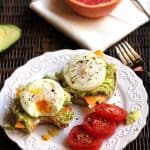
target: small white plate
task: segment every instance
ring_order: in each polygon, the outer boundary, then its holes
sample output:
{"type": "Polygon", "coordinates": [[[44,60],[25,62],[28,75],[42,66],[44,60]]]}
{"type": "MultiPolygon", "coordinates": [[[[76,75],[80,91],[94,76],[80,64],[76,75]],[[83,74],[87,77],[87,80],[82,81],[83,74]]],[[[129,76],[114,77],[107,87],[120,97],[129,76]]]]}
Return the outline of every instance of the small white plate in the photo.
{"type": "MultiPolygon", "coordinates": [[[[117,68],[117,87],[114,94],[108,102],[109,103],[114,103],[124,108],[128,111],[138,109],[141,111],[141,115],[139,119],[135,123],[131,125],[120,125],[117,129],[114,135],[107,140],[105,140],[101,148],[103,150],[116,150],[123,149],[127,144],[135,139],[138,135],[146,123],[146,118],[148,114],[147,94],[141,79],[129,68],[116,59],[106,55],[106,59],[111,63],[116,64],[117,68]]],[[[4,86],[0,93],[0,125],[3,126],[4,124],[4,117],[8,114],[10,105],[15,97],[16,89],[19,85],[29,83],[27,82],[42,78],[46,74],[54,75],[56,71],[59,72],[71,57],[77,54],[88,53],[90,52],[86,50],[61,50],[54,52],[48,52],[38,57],[36,57],[27,62],[24,66],[19,67],[5,82],[4,86]]],[[[41,135],[47,132],[48,126],[44,125],[39,126],[31,135],[25,135],[21,132],[15,130],[13,131],[9,131],[5,130],[5,131],[9,138],[18,144],[22,149],[29,150],[65,150],[69,149],[66,143],[66,139],[69,132],[72,127],[83,122],[83,118],[89,110],[86,108],[75,105],[73,105],[73,109],[75,116],[73,120],[67,128],[61,130],[58,136],[54,137],[50,142],[46,142],[41,139],[41,135]]]]}
{"type": "MultiPolygon", "coordinates": [[[[103,51],[110,47],[112,45],[117,42],[124,37],[135,30],[137,28],[149,21],[148,17],[130,0],[122,0],[118,6],[112,11],[112,13],[104,17],[102,17],[95,19],[90,19],[77,15],[65,4],[64,0],[32,0],[30,4],[30,8],[43,18],[49,23],[58,29],[78,43],[82,47],[93,50],[97,49],[101,49],[103,51]]],[[[148,0],[140,0],[142,4],[146,4],[142,6],[150,6],[150,1],[148,0]]],[[[145,7],[149,12],[149,7],[145,7]]]]}

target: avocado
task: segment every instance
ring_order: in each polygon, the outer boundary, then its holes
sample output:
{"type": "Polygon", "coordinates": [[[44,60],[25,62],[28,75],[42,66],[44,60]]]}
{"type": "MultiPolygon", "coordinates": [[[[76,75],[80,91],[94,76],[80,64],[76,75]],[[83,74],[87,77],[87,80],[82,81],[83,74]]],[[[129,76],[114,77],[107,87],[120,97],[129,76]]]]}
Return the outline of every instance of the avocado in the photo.
{"type": "Polygon", "coordinates": [[[136,110],[129,112],[127,115],[126,121],[126,125],[128,125],[132,124],[138,120],[141,114],[142,113],[138,110],[136,110]]]}
{"type": "Polygon", "coordinates": [[[19,98],[18,100],[17,98],[14,102],[14,103],[11,108],[11,109],[17,120],[25,123],[25,129],[27,133],[31,133],[32,131],[33,126],[34,122],[36,119],[30,116],[26,113],[24,111],[21,106],[19,98]]]}
{"type": "Polygon", "coordinates": [[[70,105],[72,104],[71,100],[71,96],[68,92],[64,91],[65,100],[63,105],[65,106],[70,105]]]}
{"type": "Polygon", "coordinates": [[[8,48],[18,40],[21,36],[21,29],[18,27],[14,25],[0,25],[0,52],[1,52],[7,49],[8,48]]]}
{"type": "MultiPolygon", "coordinates": [[[[27,114],[23,109],[21,106],[20,101],[19,99],[15,99],[14,102],[11,107],[12,113],[15,118],[14,119],[14,123],[9,122],[5,123],[4,127],[7,129],[12,130],[10,129],[15,129],[15,126],[14,128],[16,121],[16,120],[24,123],[25,125],[24,132],[29,133],[31,133],[33,131],[34,125],[35,125],[40,122],[41,117],[37,118],[32,117],[27,114]]],[[[64,106],[60,111],[60,112],[56,114],[56,115],[52,117],[48,116],[48,118],[46,115],[45,119],[50,122],[51,120],[52,122],[52,123],[60,125],[67,125],[69,121],[73,118],[73,113],[70,108],[71,103],[70,98],[70,94],[66,92],[65,93],[65,102],[64,106]]]]}

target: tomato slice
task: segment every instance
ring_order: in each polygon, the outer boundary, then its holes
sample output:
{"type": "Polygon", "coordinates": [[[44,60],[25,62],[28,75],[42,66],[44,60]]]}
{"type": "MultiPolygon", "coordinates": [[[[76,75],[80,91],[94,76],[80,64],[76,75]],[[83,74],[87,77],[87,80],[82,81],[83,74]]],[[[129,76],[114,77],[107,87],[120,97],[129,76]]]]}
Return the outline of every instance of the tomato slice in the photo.
{"type": "Polygon", "coordinates": [[[74,150],[98,150],[100,147],[103,141],[103,139],[94,137],[88,133],[87,132],[84,127],[83,125],[78,125],[74,127],[73,127],[70,132],[68,138],[68,143],[71,149],[74,150]]]}
{"type": "Polygon", "coordinates": [[[109,120],[113,121],[117,121],[119,123],[124,122],[127,116],[127,111],[120,107],[113,104],[110,104],[102,103],[95,106],[95,112],[99,115],[109,120]]]}
{"type": "Polygon", "coordinates": [[[84,124],[85,128],[89,134],[90,134],[95,137],[107,138],[112,135],[115,131],[116,127],[116,122],[114,122],[107,120],[106,119],[101,117],[94,112],[89,114],[84,118],[84,124]]]}

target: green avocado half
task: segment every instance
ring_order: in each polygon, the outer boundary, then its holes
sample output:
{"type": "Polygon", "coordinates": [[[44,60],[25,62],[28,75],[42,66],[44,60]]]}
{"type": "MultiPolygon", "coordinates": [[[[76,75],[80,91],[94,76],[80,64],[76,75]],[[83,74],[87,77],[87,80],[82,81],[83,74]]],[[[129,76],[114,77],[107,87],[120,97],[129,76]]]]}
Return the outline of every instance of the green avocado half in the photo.
{"type": "Polygon", "coordinates": [[[13,44],[19,39],[20,39],[21,35],[21,29],[15,25],[1,25],[0,23],[0,52],[1,52],[5,50],[11,46],[13,44]]]}

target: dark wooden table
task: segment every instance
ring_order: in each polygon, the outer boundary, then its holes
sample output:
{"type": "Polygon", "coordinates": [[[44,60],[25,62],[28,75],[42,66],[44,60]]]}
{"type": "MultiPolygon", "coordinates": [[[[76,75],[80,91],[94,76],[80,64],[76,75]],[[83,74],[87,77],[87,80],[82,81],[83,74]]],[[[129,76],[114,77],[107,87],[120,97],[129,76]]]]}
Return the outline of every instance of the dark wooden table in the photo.
{"type": "MultiPolygon", "coordinates": [[[[82,48],[74,42],[63,34],[58,31],[30,10],[28,6],[30,0],[0,0],[0,24],[15,24],[21,27],[22,31],[22,37],[20,41],[5,52],[0,54],[0,89],[3,86],[5,79],[9,77],[14,70],[19,66],[24,64],[31,58],[39,55],[47,51],[51,51],[61,49],[67,48],[72,49],[82,48]]],[[[146,67],[150,70],[150,22],[149,22],[133,32],[125,38],[128,42],[134,46],[144,59],[146,67]]],[[[150,128],[150,117],[148,117],[146,125],[136,140],[129,144],[124,150],[150,150],[149,138],[150,128]]],[[[0,150],[19,150],[19,147],[14,143],[8,139],[4,132],[2,128],[0,128],[0,150]]],[[[143,74],[139,76],[142,78],[145,87],[150,95],[150,78],[143,74]]],[[[114,45],[105,52],[112,56],[117,57],[114,47],[114,45]]],[[[147,101],[150,103],[150,100],[147,101]]]]}

